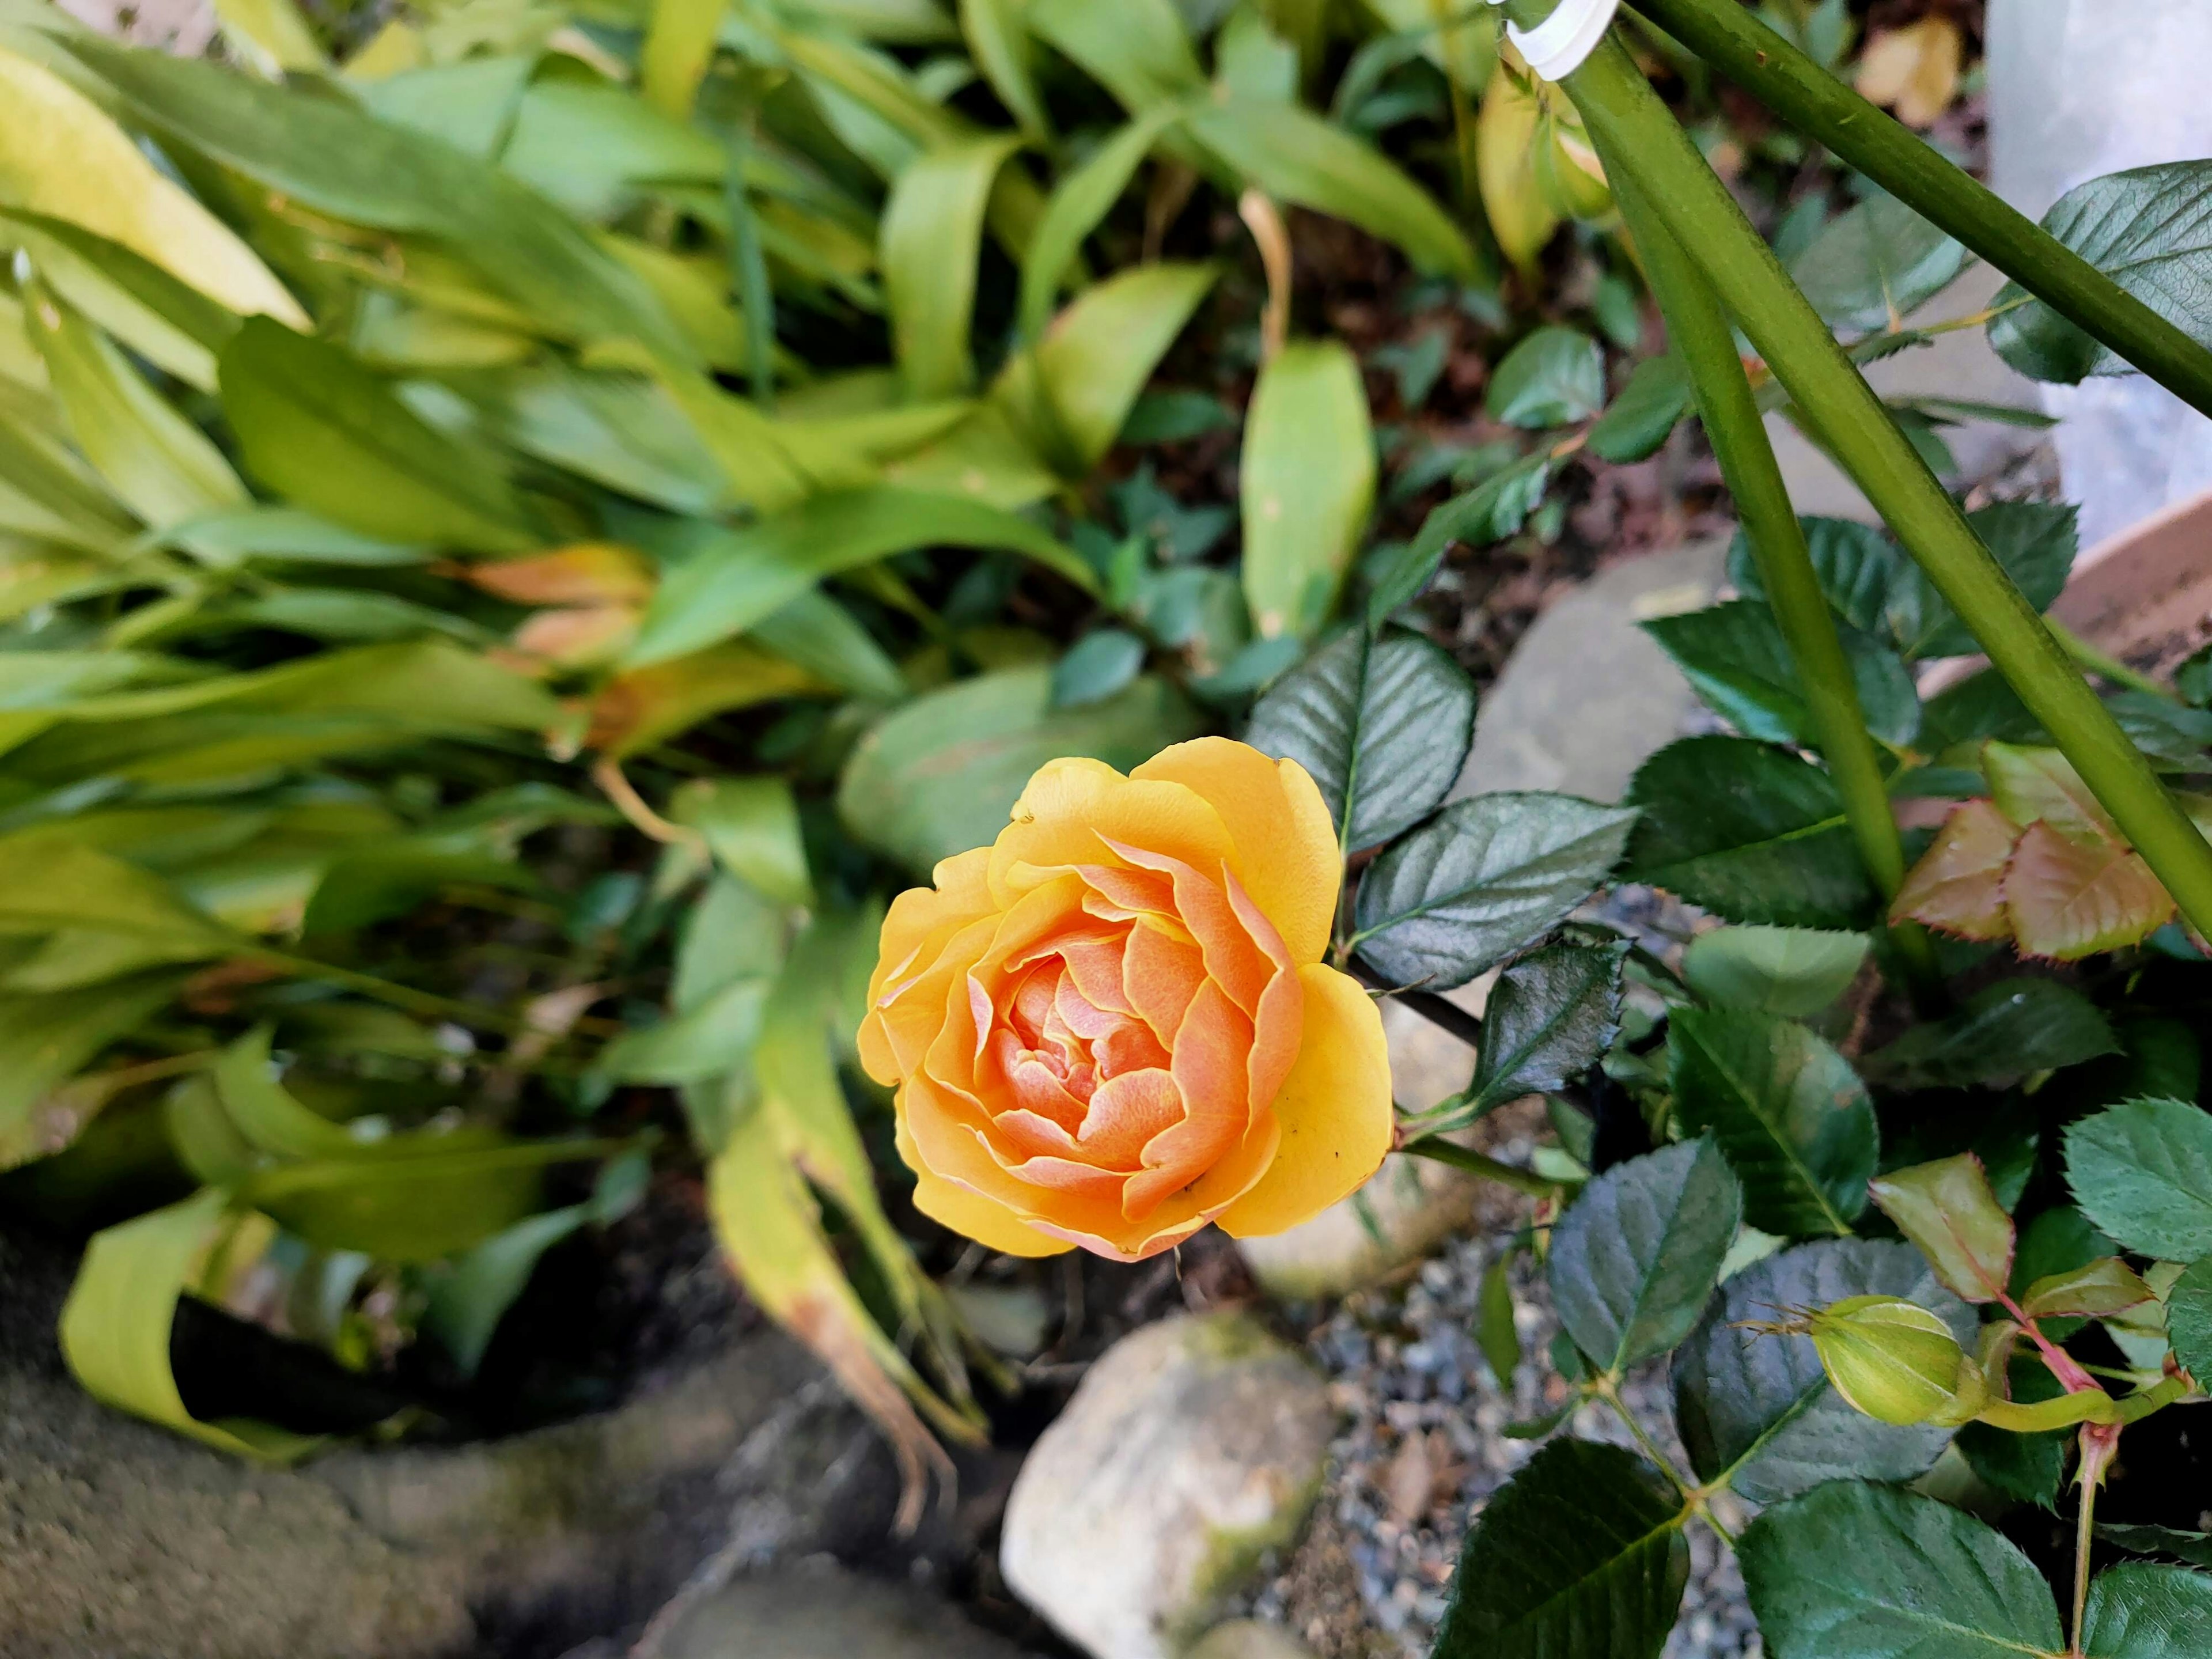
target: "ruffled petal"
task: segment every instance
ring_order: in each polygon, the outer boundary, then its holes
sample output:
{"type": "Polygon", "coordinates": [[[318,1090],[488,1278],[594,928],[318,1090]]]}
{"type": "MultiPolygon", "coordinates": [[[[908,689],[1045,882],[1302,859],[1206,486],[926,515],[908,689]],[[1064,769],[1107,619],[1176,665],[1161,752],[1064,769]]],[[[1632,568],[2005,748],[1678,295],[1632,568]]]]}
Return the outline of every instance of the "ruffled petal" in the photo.
{"type": "Polygon", "coordinates": [[[1273,760],[1249,745],[1220,738],[1204,738],[1172,746],[1133,770],[1133,780],[1173,781],[1191,789],[1215,809],[1234,843],[1230,864],[1259,908],[1275,925],[1296,963],[1316,963],[1325,953],[1333,927],[1342,874],[1341,854],[1328,809],[1310,776],[1296,762],[1273,760]]]}
{"type": "Polygon", "coordinates": [[[1100,762],[1066,758],[1050,763],[1033,775],[991,850],[988,877],[992,894],[1005,904],[1029,888],[1071,866],[1103,862],[1108,839],[1145,848],[1202,868],[1213,868],[1230,855],[1233,845],[1218,814],[1197,793],[1176,782],[1132,781],[1100,762]]]}
{"type": "Polygon", "coordinates": [[[1273,1107],[1283,1136],[1273,1162],[1256,1184],[1219,1214],[1219,1224],[1235,1237],[1278,1233],[1302,1223],[1357,1189],[1376,1170],[1389,1147],[1395,1127],[1389,1056],[1379,1013],[1368,994],[1350,977],[1320,963],[1299,969],[1305,994],[1299,1054],[1273,1107]]]}
{"type": "Polygon", "coordinates": [[[925,1172],[921,1172],[914,1194],[915,1208],[954,1231],[1002,1254],[1024,1257],[1042,1257],[1064,1254],[1075,1247],[1073,1242],[1049,1236],[1028,1224],[1001,1204],[925,1172]]]}

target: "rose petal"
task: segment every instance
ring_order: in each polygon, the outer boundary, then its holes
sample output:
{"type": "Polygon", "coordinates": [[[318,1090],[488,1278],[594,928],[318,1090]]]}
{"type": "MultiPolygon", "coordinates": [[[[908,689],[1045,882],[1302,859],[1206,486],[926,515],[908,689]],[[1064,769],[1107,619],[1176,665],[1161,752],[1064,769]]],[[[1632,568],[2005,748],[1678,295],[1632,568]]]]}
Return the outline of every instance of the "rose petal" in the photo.
{"type": "Polygon", "coordinates": [[[1130,1005],[1164,1047],[1170,1049],[1194,996],[1206,977],[1200,950],[1146,921],[1133,926],[1122,957],[1124,988],[1130,1005]]]}
{"type": "Polygon", "coordinates": [[[1296,964],[1316,962],[1325,952],[1333,927],[1342,873],[1342,858],[1336,833],[1318,788],[1297,762],[1273,760],[1248,745],[1218,738],[1204,738],[1170,747],[1133,770],[1132,779],[1179,782],[1213,805],[1234,843],[1230,866],[1259,908],[1274,923],[1296,964]]]}
{"type": "MultiPolygon", "coordinates": [[[[1182,861],[1120,843],[1111,843],[1114,852],[1133,864],[1165,873],[1172,883],[1177,916],[1200,946],[1209,976],[1221,985],[1238,1007],[1249,1015],[1256,1011],[1258,1000],[1276,968],[1240,918],[1225,890],[1226,869],[1204,874],[1182,861]]],[[[1269,925],[1270,942],[1280,946],[1269,925]]]]}
{"type": "Polygon", "coordinates": [[[1174,1077],[1165,1069],[1149,1068],[1117,1076],[1101,1085],[1094,1093],[1079,1136],[1084,1153],[1104,1167],[1133,1174],[1143,1169],[1145,1150],[1161,1132],[1183,1121],[1185,1101],[1174,1077]]]}
{"type": "Polygon", "coordinates": [[[1237,1237],[1285,1231],[1354,1191],[1373,1174],[1388,1152],[1395,1127],[1388,1053],[1379,1013],[1365,992],[1349,976],[1315,963],[1298,970],[1304,994],[1304,1036],[1297,1060],[1272,1106],[1283,1137],[1277,1154],[1260,1182],[1218,1215],[1219,1225],[1237,1237]]]}
{"type": "Polygon", "coordinates": [[[1171,1070],[1185,1105],[1182,1121],[1162,1132],[1145,1150],[1146,1172],[1129,1180],[1124,1212],[1133,1219],[1143,1217],[1174,1191],[1191,1186],[1243,1138],[1254,1109],[1245,1081],[1253,1029],[1218,985],[1209,981],[1195,995],[1172,1047],[1171,1070]]]}
{"type": "Polygon", "coordinates": [[[1199,794],[1178,782],[1135,782],[1097,760],[1064,759],[1049,763],[1033,775],[991,850],[988,878],[993,895],[1005,904],[1063,868],[1101,862],[1105,838],[1139,846],[1203,868],[1214,867],[1229,856],[1232,843],[1219,815],[1199,794]]]}

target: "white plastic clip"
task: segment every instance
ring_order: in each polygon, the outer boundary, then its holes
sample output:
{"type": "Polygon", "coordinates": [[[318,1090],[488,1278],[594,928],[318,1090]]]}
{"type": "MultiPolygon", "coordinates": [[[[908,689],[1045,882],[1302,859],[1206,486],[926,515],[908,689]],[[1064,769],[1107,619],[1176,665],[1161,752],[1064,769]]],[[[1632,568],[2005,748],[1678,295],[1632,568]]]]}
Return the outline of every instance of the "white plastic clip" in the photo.
{"type": "Polygon", "coordinates": [[[1534,29],[1524,31],[1517,24],[1507,24],[1506,35],[1537,76],[1548,82],[1559,82],[1583,63],[1602,39],[1617,10],[1620,0],[1562,0],[1555,10],[1534,29]]]}

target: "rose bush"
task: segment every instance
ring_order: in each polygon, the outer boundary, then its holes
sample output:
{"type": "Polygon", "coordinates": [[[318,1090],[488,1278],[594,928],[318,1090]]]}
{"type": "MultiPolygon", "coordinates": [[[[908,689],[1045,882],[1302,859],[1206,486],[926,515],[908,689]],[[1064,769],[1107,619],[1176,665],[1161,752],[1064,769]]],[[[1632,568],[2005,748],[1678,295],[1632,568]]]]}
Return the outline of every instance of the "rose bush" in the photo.
{"type": "Polygon", "coordinates": [[[1240,1237],[1286,1230],[1352,1191],[1380,1165],[1394,1129],[1388,1059],[1377,1009],[1354,979],[1323,963],[1341,881],[1341,848],[1320,792],[1304,768],[1223,738],[1172,746],[1127,776],[1095,760],[1057,759],[1035,774],[994,843],[939,863],[932,888],[906,891],[889,908],[859,1047],[877,1080],[896,1085],[898,1149],[920,1179],[915,1200],[925,1213],[997,1250],[1039,1256],[1079,1246],[1115,1259],[1139,1259],[1176,1245],[1212,1222],[1240,1237]]]}

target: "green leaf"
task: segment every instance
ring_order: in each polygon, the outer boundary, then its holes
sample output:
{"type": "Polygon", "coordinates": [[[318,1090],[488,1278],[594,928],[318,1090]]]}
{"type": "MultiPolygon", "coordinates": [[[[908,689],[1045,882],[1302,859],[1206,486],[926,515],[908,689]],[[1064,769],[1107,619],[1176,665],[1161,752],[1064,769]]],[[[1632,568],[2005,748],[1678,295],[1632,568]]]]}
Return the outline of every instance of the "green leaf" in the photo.
{"type": "Polygon", "coordinates": [[[1147,649],[1142,638],[1122,629],[1104,629],[1088,635],[1068,651],[1053,668],[1053,702],[1055,708],[1072,708],[1096,702],[1117,693],[1134,679],[1143,666],[1147,649]]]}
{"type": "Polygon", "coordinates": [[[592,1218],[589,1206],[577,1204],[529,1217],[461,1255],[429,1285],[421,1318],[421,1328],[442,1345],[465,1377],[475,1376],[502,1316],[521,1293],[544,1252],[578,1231],[592,1218]]]}
{"type": "Polygon", "coordinates": [[[1170,0],[1128,0],[1107,11],[1085,0],[1028,0],[1027,19],[1030,28],[1099,81],[1133,113],[1141,113],[1159,102],[1203,91],[1206,79],[1182,20],[1170,0]]]}
{"type": "Polygon", "coordinates": [[[1486,1269],[1479,1289],[1479,1314],[1474,1334],[1501,1391],[1510,1391],[1522,1352],[1509,1273],[1510,1254],[1503,1251],[1494,1255],[1486,1269]]]}
{"type": "MultiPolygon", "coordinates": [[[[1968,522],[2035,610],[2044,611],[2057,599],[2070,574],[2078,546],[2077,507],[2067,502],[1996,502],[1969,512],[1968,522]]],[[[1905,642],[1908,653],[1917,658],[1975,654],[1982,648],[1966,625],[1929,586],[1918,604],[1925,621],[1918,638],[1905,642]]],[[[1925,580],[1913,565],[1916,581],[1925,587],[1925,580]]]]}
{"type": "MultiPolygon", "coordinates": [[[[1102,143],[1061,181],[1049,198],[1022,264],[1018,315],[1022,337],[1033,342],[1042,335],[1059,292],[1079,257],[1081,245],[1122,198],[1140,164],[1164,131],[1181,113],[1174,105],[1164,105],[1138,117],[1102,143]]],[[[965,0],[963,20],[970,6],[990,11],[1008,3],[1008,0],[965,0]]]]}
{"type": "Polygon", "coordinates": [[[1243,529],[1243,580],[1255,625],[1261,636],[1312,633],[1329,615],[1372,510],[1376,466],[1365,394],[1357,360],[1343,343],[1329,341],[1287,344],[1261,371],[1247,412],[1239,476],[1243,529]]]}
{"type": "Polygon", "coordinates": [[[803,592],[753,626],[747,636],[755,643],[852,696],[879,702],[901,701],[911,690],[898,666],[848,609],[817,587],[803,592]]]}
{"type": "Polygon", "coordinates": [[[386,231],[426,234],[459,251],[507,297],[555,327],[585,338],[634,339],[688,362],[690,349],[647,284],[592,240],[583,226],[506,173],[434,137],[378,120],[348,100],[252,80],[207,62],[122,49],[86,35],[71,34],[63,46],[114,90],[127,114],[312,211],[386,231]]]}
{"type": "Polygon", "coordinates": [[[1030,41],[1025,21],[1026,0],[958,0],[959,25],[974,62],[1026,137],[1036,142],[1048,141],[1052,131],[1035,76],[1030,41]]]}
{"type": "MultiPolygon", "coordinates": [[[[2138,299],[2202,343],[2212,343],[2212,303],[2208,303],[2206,271],[2212,257],[2212,163],[2186,161],[2125,170],[2090,179],[2063,194],[2043,217],[2043,228],[2138,299]]],[[[2029,299],[2016,284],[2008,283],[1993,303],[2008,308],[1989,323],[1989,342],[2008,365],[2033,379],[2071,384],[2089,375],[2130,373],[2128,364],[2039,300],[2029,299]]]]}
{"type": "Polygon", "coordinates": [[[1908,1241],[1922,1251],[1947,1289],[1970,1303],[1990,1304],[2006,1293],[2016,1247],[2014,1223],[1999,1203],[1978,1156],[1964,1154],[1891,1172],[1870,1183],[1872,1198],[1908,1241]]]}
{"type": "Polygon", "coordinates": [[[1110,699],[1076,709],[1054,710],[1050,705],[1050,670],[1041,666],[988,673],[922,696],[878,722],[854,749],[842,774],[837,799],[840,814],[851,834],[922,875],[941,859],[992,842],[1031,775],[1048,761],[1063,756],[1088,756],[1126,771],[1168,745],[1195,735],[1202,728],[1194,713],[1171,687],[1153,677],[1142,677],[1110,699]]]}
{"type": "Polygon", "coordinates": [[[343,1158],[362,1155],[368,1143],[358,1141],[341,1126],[309,1109],[281,1086],[271,1074],[270,1028],[264,1024],[228,1048],[214,1070],[213,1079],[222,1109],[248,1147],[281,1159],[343,1158]]]}
{"type": "Polygon", "coordinates": [[[59,1321],[59,1345],[74,1375],[96,1399],[226,1451],[280,1459],[300,1455],[317,1443],[258,1423],[234,1419],[217,1425],[199,1422],[186,1411],[170,1366],[170,1340],[177,1303],[198,1280],[240,1224],[222,1192],[212,1189],[97,1233],[88,1244],[59,1321]]]}
{"type": "Polygon", "coordinates": [[[790,784],[781,777],[763,775],[740,778],[697,779],[681,786],[671,799],[670,810],[674,821],[700,831],[718,863],[763,896],[783,904],[809,907],[816,902],[797,807],[790,784]]]}
{"type": "MultiPolygon", "coordinates": [[[[42,284],[33,283],[23,291],[28,327],[81,450],[124,502],[145,522],[157,529],[202,514],[241,505],[248,499],[245,488],[211,441],[153,390],[106,337],[64,306],[42,284]]],[[[264,322],[261,325],[287,332],[281,325],[264,322]]]]}
{"type": "Polygon", "coordinates": [[[1392,613],[1417,597],[1433,576],[1451,544],[1483,545],[1517,533],[1542,500],[1551,477],[1552,463],[1548,453],[1540,450],[1504,468],[1472,489],[1443,502],[1429,514],[1413,540],[1401,545],[1376,577],[1366,617],[1370,629],[1379,629],[1392,613]]]}
{"type": "Polygon", "coordinates": [[[1632,1452],[1610,1445],[1562,1438],[1545,1445],[1486,1505],[1462,1549],[1449,1607],[1431,1651],[1433,1659],[1657,1659],[1676,1617],[1691,1565],[1676,1494],[1658,1471],[1632,1452]]]}
{"type": "Polygon", "coordinates": [[[985,208],[999,170],[1020,142],[1012,135],[971,138],[918,156],[898,175],[881,217],[879,252],[896,359],[910,400],[954,396],[968,388],[975,375],[969,343],[985,208]]]}
{"type": "Polygon", "coordinates": [[[1349,852],[1382,843],[1420,821],[1443,799],[1458,776],[1473,736],[1476,697],[1472,681],[1448,653],[1421,635],[1393,630],[1374,638],[1353,629],[1322,647],[1269,690],[1255,708],[1245,740],[1267,755],[1295,761],[1314,779],[1349,852]]]}
{"type": "Polygon", "coordinates": [[[1730,921],[1850,930],[1869,921],[1877,899],[1849,831],[1834,785],[1824,770],[1784,750],[1741,738],[1702,736],[1676,742],[1647,760],[1631,784],[1627,801],[1640,810],[1640,821],[1629,845],[1625,878],[1659,886],[1730,921]]]}
{"type": "Polygon", "coordinates": [[[2123,1562],[2093,1578],[2083,1626],[2081,1651],[2091,1659],[2188,1659],[2203,1649],[2205,1631],[2212,1628],[2212,1576],[2177,1567],[2123,1562]]]}
{"type": "Polygon", "coordinates": [[[472,442],[429,427],[356,359],[337,346],[255,318],[248,320],[222,355],[219,368],[223,404],[249,471],[267,487],[334,521],[383,540],[453,546],[484,552],[518,552],[540,544],[499,460],[472,442]]]}
{"type": "Polygon", "coordinates": [[[1559,944],[1533,951],[1503,969],[1486,1004],[1475,1071],[1470,1086],[1472,1115],[1478,1116],[1522,1095],[1559,1090],[1602,1057],[1620,1032],[1623,963],[1628,948],[1625,942],[1602,945],[1559,944]]]}
{"type": "Polygon", "coordinates": [[[1965,266],[1967,251],[1940,228],[1893,197],[1879,193],[1837,216],[1790,265],[1790,275],[1832,329],[1853,334],[1902,328],[1905,318],[1949,284],[1965,266]]]}
{"type": "Polygon", "coordinates": [[[2100,1539],[2135,1553],[2168,1554],[2199,1567],[2212,1569],[2212,1533],[2182,1530],[2157,1525],[2100,1523],[2096,1529],[2100,1539]]]}
{"type": "Polygon", "coordinates": [[[1359,884],[1355,941],[1362,958],[1395,983],[1442,989],[1462,984],[1558,924],[1604,881],[1618,861],[1635,818],[1633,811],[1558,794],[1529,793],[1488,794],[1456,803],[1378,857],[1359,884]]]}
{"type": "Polygon", "coordinates": [[[1379,239],[1395,244],[1422,273],[1473,282],[1480,275],[1480,262],[1466,234],[1430,194],[1380,152],[1297,104],[1233,95],[1193,105],[1187,117],[1188,131],[1227,167],[1272,197],[1349,222],[1379,239]]]}
{"type": "Polygon", "coordinates": [[[1677,424],[1693,410],[1692,389],[1682,360],[1670,354],[1638,362],[1620,394],[1588,430],[1585,447],[1601,459],[1620,465],[1644,460],[1662,448],[1677,424]]]}
{"type": "Polygon", "coordinates": [[[1087,589],[1097,580],[1080,556],[1025,520],[975,501],[884,485],[817,496],[785,513],[702,540],[683,563],[669,573],[648,608],[627,663],[633,668],[663,662],[748,631],[823,578],[905,550],[937,544],[998,548],[1022,553],[1087,589]]]}
{"type": "Polygon", "coordinates": [[[1596,414],[1604,403],[1605,386],[1602,355],[1595,342],[1578,330],[1556,325],[1540,327],[1521,340],[1493,369],[1486,394],[1486,410],[1493,419],[1522,428],[1542,428],[1574,423],[1596,414]]]}
{"type": "Polygon", "coordinates": [[[1732,1489],[1755,1502],[1769,1504],[1840,1479],[1907,1481],[1932,1466],[1951,1436],[1929,1425],[1893,1426],[1869,1417],[1847,1403],[1831,1385],[1809,1335],[1770,1334],[1744,1328],[1744,1321],[1772,1322],[1777,1308],[1822,1307],[1853,1296],[1876,1295],[1904,1299],[1940,1314],[1965,1346],[1972,1343],[1978,1322],[1972,1310],[1942,1288],[1923,1257],[1909,1246],[1894,1242],[1833,1239],[1802,1245],[1764,1258],[1730,1277],[1697,1329],[1677,1352],[1671,1365],[1677,1425],[1696,1474],[1708,1483],[1725,1479],[1732,1489]]]}
{"type": "Polygon", "coordinates": [[[64,927],[82,927],[155,939],[184,953],[178,961],[218,955],[237,945],[238,939],[204,914],[185,902],[167,884],[156,876],[88,846],[20,837],[0,852],[0,933],[41,933],[64,927]]]}
{"type": "Polygon", "coordinates": [[[1727,927],[1696,936],[1684,951],[1681,971],[1691,989],[1709,1003],[1792,1018],[1808,1018],[1829,1006],[1852,986],[1871,945],[1866,934],[1760,926],[1727,927]]]}
{"type": "MultiPolygon", "coordinates": [[[[1766,741],[1817,747],[1820,732],[1805,698],[1789,646],[1771,611],[1763,600],[1740,599],[1698,611],[1647,621],[1641,625],[1668,653],[1704,701],[1747,737],[1766,741]]],[[[1838,624],[1867,729],[1886,744],[1904,747],[1917,735],[1922,714],[1915,684],[1904,663],[1893,649],[1848,624],[1838,624]]]]}
{"type": "Polygon", "coordinates": [[[12,243],[29,254],[35,273],[77,313],[142,357],[204,392],[216,388],[215,355],[240,325],[236,315],[132,249],[61,219],[0,209],[0,246],[12,243]]]}
{"type": "Polygon", "coordinates": [[[1865,1058],[1861,1067],[1869,1078],[1905,1090],[1999,1085],[2120,1050],[2104,1012],[2079,992],[2047,978],[2017,978],[1986,986],[1941,1020],[1913,1027],[1896,1041],[1865,1058]]]}
{"type": "Polygon", "coordinates": [[[2067,1171],[2077,1206],[2096,1225],[2124,1249],[2172,1261],[2192,1261],[2212,1255],[2212,1117],[2197,1106],[2177,1100],[2134,1100],[2072,1125],[2064,1136],[2067,1171]]]}
{"type": "MultiPolygon", "coordinates": [[[[174,997],[181,975],[155,972],[34,995],[0,995],[0,1171],[8,1170],[64,1149],[81,1130],[88,1113],[63,1086],[112,1042],[133,1032],[174,997]]],[[[0,868],[8,856],[0,852],[0,868]]]]}
{"type": "Polygon", "coordinates": [[[2155,1293],[2139,1275],[2117,1257],[2106,1256],[2073,1269],[2036,1278],[2021,1299],[2022,1310],[2031,1319],[2068,1316],[2100,1318],[2123,1312],[2155,1298],[2155,1293]]]}
{"type": "Polygon", "coordinates": [[[1031,355],[1012,359],[994,389],[993,398],[1032,444],[1055,457],[1068,476],[1085,476],[1113,446],[1152,373],[1218,277],[1212,264],[1160,261],[1118,273],[1088,289],[1054,319],[1031,355]]]}
{"type": "Polygon", "coordinates": [[[2174,1283],[2165,1301],[2167,1334],[2175,1358],[2197,1379],[2212,1375],[2212,1255],[2191,1263],[2174,1283]]]}
{"type": "Polygon", "coordinates": [[[1785,1659],[2019,1659],[2022,1654],[2057,1654],[2063,1644],[2057,1609],[2040,1572],[1996,1529],[1936,1500],[1858,1482],[1835,1482],[1765,1510],[1745,1533],[1738,1547],[1749,1597],[1771,1655],[1785,1659]]]}
{"type": "Polygon", "coordinates": [[[455,1148],[438,1146],[441,1136],[423,1133],[356,1150],[348,1157],[285,1163],[254,1171],[236,1189],[241,1203],[265,1212],[291,1232],[326,1249],[357,1250],[388,1261],[430,1261],[471,1248],[541,1210],[543,1172],[548,1166],[604,1158],[612,1144],[603,1141],[552,1141],[486,1146],[473,1137],[455,1148]]]}
{"type": "Polygon", "coordinates": [[[1614,1376],[1676,1346],[1696,1325],[1737,1232],[1743,1209],[1743,1190],[1713,1142],[1702,1138],[1629,1160],[1590,1181],[1554,1229],[1547,1271],[1560,1321],[1582,1352],[1603,1370],[1614,1376]]]}
{"type": "Polygon", "coordinates": [[[1848,1061],[1823,1039],[1796,1023],[1741,1010],[1676,1010],[1669,1024],[1670,1080],[1683,1122],[1693,1133],[1712,1133],[1745,1185],[1747,1219],[1753,1228],[1786,1237],[1826,1232],[1844,1236],[1867,1205],[1867,1184],[1877,1164],[1878,1133],[1870,1100],[1848,1061]]]}

